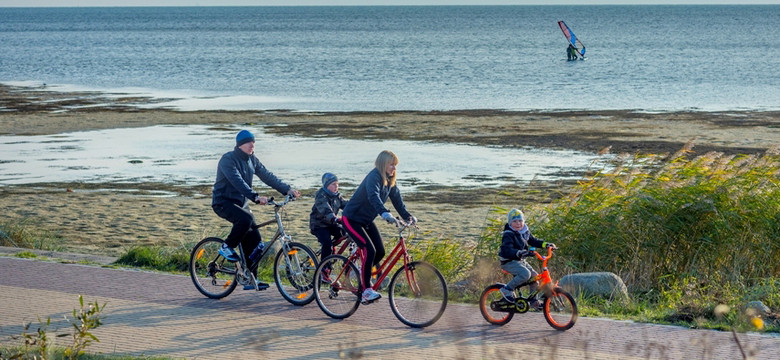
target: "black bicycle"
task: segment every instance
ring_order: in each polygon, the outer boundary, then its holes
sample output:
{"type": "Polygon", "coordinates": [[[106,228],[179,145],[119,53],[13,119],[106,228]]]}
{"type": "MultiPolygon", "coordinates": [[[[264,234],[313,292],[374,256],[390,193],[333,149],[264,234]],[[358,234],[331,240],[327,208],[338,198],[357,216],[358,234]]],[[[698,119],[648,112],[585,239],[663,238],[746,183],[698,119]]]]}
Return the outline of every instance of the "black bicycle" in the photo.
{"type": "Polygon", "coordinates": [[[285,299],[294,305],[303,306],[314,300],[314,277],[318,262],[317,256],[308,246],[292,241],[291,236],[285,233],[283,222],[284,206],[295,198],[288,194],[282,202],[276,202],[271,197],[267,204],[274,206],[274,219],[257,225],[258,228],[276,223],[277,230],[271,241],[266,243],[262,253],[257,260],[248,265],[245,261],[245,249],[239,244],[239,262],[231,262],[218,253],[225,240],[217,237],[208,237],[200,241],[191,252],[189,267],[191,278],[196,288],[205,296],[215,299],[224,298],[234,291],[237,284],[254,286],[255,290],[265,290],[257,287],[256,271],[259,264],[270,252],[277,240],[281,247],[276,254],[274,265],[274,280],[278,290],[285,299]]]}

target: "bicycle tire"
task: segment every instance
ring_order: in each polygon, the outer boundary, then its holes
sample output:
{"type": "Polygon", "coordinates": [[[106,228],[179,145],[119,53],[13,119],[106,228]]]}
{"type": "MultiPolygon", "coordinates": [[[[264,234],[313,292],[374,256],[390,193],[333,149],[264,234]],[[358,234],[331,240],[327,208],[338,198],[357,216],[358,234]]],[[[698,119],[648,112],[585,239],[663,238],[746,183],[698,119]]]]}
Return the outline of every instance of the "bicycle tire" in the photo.
{"type": "Polygon", "coordinates": [[[394,314],[402,323],[415,328],[422,328],[434,324],[443,314],[447,306],[448,294],[446,282],[439,270],[427,262],[416,261],[410,263],[396,271],[389,284],[389,303],[394,314]]]}
{"type": "Polygon", "coordinates": [[[197,243],[191,252],[189,266],[189,270],[191,278],[197,290],[204,295],[213,299],[218,299],[226,297],[235,290],[237,283],[236,278],[237,274],[236,270],[236,266],[234,262],[230,262],[219,254],[219,248],[225,243],[222,239],[214,237],[207,237],[197,243]]]}
{"type": "Polygon", "coordinates": [[[505,325],[513,318],[514,314],[513,312],[495,311],[490,307],[493,302],[501,300],[504,296],[500,293],[500,289],[505,286],[502,284],[494,284],[484,289],[480,297],[480,311],[484,319],[491,324],[496,325],[505,325]]]}
{"type": "Polygon", "coordinates": [[[578,317],[578,311],[576,303],[573,296],[559,287],[555,287],[552,292],[552,296],[545,299],[544,304],[543,312],[546,320],[550,326],[557,330],[562,331],[570,329],[575,323],[578,317]]]}
{"type": "Polygon", "coordinates": [[[323,312],[330,317],[336,319],[343,319],[352,315],[360,305],[362,293],[360,274],[356,266],[345,257],[341,255],[331,255],[323,259],[320,263],[315,274],[315,297],[318,305],[323,312]],[[326,282],[322,281],[322,274],[325,269],[330,269],[330,282],[326,282]]]}
{"type": "Polygon", "coordinates": [[[290,250],[286,255],[283,246],[276,255],[274,265],[274,279],[278,290],[284,299],[295,305],[300,306],[306,305],[314,300],[314,282],[316,269],[318,264],[316,255],[309,247],[304,244],[293,242],[287,243],[290,250]]]}

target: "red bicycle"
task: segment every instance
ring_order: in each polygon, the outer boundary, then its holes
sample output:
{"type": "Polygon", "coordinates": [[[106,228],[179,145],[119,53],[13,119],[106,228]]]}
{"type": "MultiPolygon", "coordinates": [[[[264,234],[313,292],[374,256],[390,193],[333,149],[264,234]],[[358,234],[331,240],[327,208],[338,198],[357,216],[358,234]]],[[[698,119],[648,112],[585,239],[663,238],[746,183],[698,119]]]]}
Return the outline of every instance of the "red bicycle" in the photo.
{"type": "Polygon", "coordinates": [[[480,310],[484,318],[490,323],[496,325],[503,325],[509,322],[516,313],[525,313],[530,309],[529,302],[541,293],[543,304],[542,311],[548,324],[556,330],[565,331],[574,325],[578,317],[578,310],[574,298],[570,294],[559,287],[557,281],[553,283],[546,264],[553,254],[553,247],[549,247],[547,256],[540,255],[534,248],[530,248],[538,259],[542,261],[542,273],[530,279],[516,288],[515,293],[516,302],[512,303],[506,300],[499,291],[506,284],[498,283],[488,286],[483,292],[480,298],[480,310]],[[537,290],[525,296],[518,290],[539,281],[537,290]]]}
{"type": "MultiPolygon", "coordinates": [[[[448,295],[446,282],[439,270],[429,263],[421,261],[414,261],[407,251],[407,243],[404,233],[414,228],[409,224],[400,221],[398,242],[388,256],[381,262],[376,271],[376,281],[367,285],[378,291],[383,281],[393,270],[397,263],[401,264],[392,277],[387,289],[390,306],[396,317],[403,323],[411,327],[420,328],[432,325],[440,318],[446,308],[448,295]]],[[[324,313],[333,318],[342,319],[349,317],[355,312],[361,303],[361,295],[366,285],[362,283],[362,278],[359,266],[365,258],[365,250],[358,248],[347,256],[336,253],[325,258],[318,267],[315,274],[315,300],[324,313]],[[322,280],[322,272],[328,270],[330,281],[326,282],[322,280]]]]}

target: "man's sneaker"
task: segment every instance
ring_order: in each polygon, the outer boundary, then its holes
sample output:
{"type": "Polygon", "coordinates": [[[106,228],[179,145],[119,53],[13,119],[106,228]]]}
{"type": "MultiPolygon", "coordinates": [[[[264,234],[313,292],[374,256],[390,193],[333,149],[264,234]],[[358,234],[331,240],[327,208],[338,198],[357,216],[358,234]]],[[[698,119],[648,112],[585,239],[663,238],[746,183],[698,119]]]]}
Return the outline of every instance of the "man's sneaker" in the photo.
{"type": "Polygon", "coordinates": [[[366,288],[368,289],[365,289],[362,295],[362,303],[368,303],[372,302],[381,298],[381,294],[380,294],[372,289],[370,288],[366,288]]]}
{"type": "Polygon", "coordinates": [[[232,248],[226,245],[228,244],[223,244],[219,250],[219,254],[222,256],[227,260],[232,262],[236,262],[240,259],[238,259],[238,255],[233,248],[232,248]]]}
{"type": "MultiPolygon", "coordinates": [[[[269,288],[269,284],[261,281],[257,280],[256,284],[258,292],[259,291],[265,290],[269,288]]],[[[255,286],[250,283],[246,285],[244,285],[244,290],[254,290],[255,286]]]]}
{"type": "Polygon", "coordinates": [[[511,289],[505,286],[498,289],[505,300],[512,303],[516,302],[516,300],[514,296],[514,291],[511,289]]]}
{"type": "Polygon", "coordinates": [[[321,273],[321,282],[329,284],[333,283],[332,282],[332,280],[329,275],[330,275],[331,269],[323,269],[323,271],[321,273]]]}
{"type": "Polygon", "coordinates": [[[533,299],[529,304],[531,309],[537,310],[538,311],[542,311],[544,307],[544,302],[537,299],[533,299]]]}

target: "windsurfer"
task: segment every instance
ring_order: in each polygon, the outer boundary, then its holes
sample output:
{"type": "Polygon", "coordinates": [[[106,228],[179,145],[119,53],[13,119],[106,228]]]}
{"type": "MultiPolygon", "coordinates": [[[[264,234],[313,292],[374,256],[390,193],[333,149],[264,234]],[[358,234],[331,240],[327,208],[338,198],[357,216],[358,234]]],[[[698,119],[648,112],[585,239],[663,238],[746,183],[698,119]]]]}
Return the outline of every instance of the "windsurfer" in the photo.
{"type": "Polygon", "coordinates": [[[567,60],[571,61],[573,60],[577,60],[578,58],[578,49],[571,44],[569,44],[567,50],[567,60]]]}

